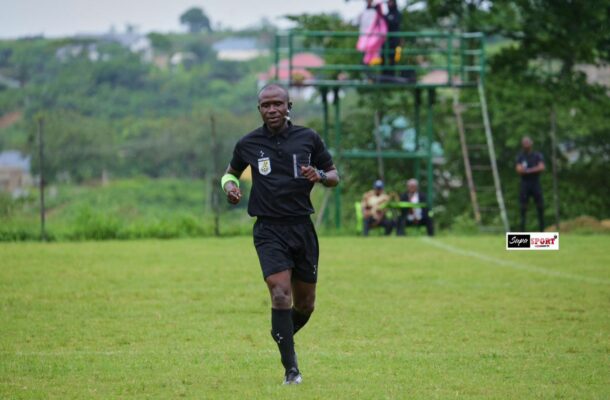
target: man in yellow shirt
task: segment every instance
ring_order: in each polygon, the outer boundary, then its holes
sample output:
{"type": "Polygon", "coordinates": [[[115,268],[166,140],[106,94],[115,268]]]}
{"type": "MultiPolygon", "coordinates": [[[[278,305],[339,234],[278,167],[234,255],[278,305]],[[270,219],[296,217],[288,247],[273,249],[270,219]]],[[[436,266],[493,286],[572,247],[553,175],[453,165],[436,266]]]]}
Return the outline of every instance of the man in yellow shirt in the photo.
{"type": "Polygon", "coordinates": [[[363,235],[368,237],[369,229],[377,227],[384,227],[386,235],[390,235],[394,225],[392,221],[386,217],[386,209],[385,207],[391,198],[388,194],[384,192],[384,183],[380,180],[375,181],[375,182],[372,190],[368,191],[364,194],[361,202],[363,217],[363,235]]]}

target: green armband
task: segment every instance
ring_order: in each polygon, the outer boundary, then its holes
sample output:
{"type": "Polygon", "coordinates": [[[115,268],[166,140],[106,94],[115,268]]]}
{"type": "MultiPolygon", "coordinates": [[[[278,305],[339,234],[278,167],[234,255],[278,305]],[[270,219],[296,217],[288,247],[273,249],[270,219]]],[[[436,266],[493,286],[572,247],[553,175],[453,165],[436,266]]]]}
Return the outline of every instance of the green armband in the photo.
{"type": "Polygon", "coordinates": [[[239,189],[239,182],[238,178],[231,174],[227,173],[221,179],[221,187],[224,192],[224,187],[226,183],[230,181],[235,183],[239,189]]]}

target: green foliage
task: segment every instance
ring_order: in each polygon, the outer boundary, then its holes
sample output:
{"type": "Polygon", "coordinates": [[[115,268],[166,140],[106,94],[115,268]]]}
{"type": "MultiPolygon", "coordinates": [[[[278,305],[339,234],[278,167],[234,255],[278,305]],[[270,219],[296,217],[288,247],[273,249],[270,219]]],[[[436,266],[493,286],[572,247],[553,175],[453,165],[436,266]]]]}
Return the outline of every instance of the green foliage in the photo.
{"type": "MultiPolygon", "coordinates": [[[[481,31],[511,39],[510,44],[502,47],[488,58],[490,69],[486,76],[486,88],[499,167],[512,226],[518,224],[518,177],[514,171],[514,162],[521,138],[526,135],[534,137],[536,148],[545,154],[547,169],[542,178],[546,201],[545,217],[548,222],[553,221],[551,168],[550,117],[552,110],[556,112],[558,141],[562,147],[577,150],[580,156],[577,161],[569,161],[563,152],[559,149],[559,193],[561,214],[564,218],[587,214],[601,218],[608,217],[609,201],[598,188],[605,187],[603,167],[610,156],[606,111],[610,106],[607,88],[588,84],[582,74],[573,71],[573,64],[580,62],[596,62],[606,59],[608,32],[598,28],[607,17],[594,3],[578,2],[524,2],[475,1],[426,1],[424,7],[415,7],[404,14],[403,29],[414,30],[447,28],[465,31],[481,31]],[[591,19],[594,29],[574,32],[580,21],[591,19]]],[[[435,216],[437,224],[444,228],[454,225],[454,230],[465,231],[471,229],[471,211],[464,180],[461,188],[449,187],[441,177],[448,173],[451,177],[463,178],[463,166],[451,103],[451,93],[439,91],[434,117],[435,137],[442,142],[446,157],[445,165],[435,167],[436,202],[440,211],[435,216]]],[[[374,149],[373,114],[376,109],[383,115],[400,112],[413,119],[413,102],[409,96],[388,92],[360,91],[358,103],[343,103],[343,148],[374,149]]],[[[346,224],[353,220],[351,205],[368,187],[377,174],[376,160],[341,160],[345,200],[344,204],[346,224]]],[[[390,190],[402,189],[400,183],[414,174],[414,162],[385,161],[386,181],[390,183],[390,190]]],[[[478,102],[474,91],[462,90],[463,102],[478,102]]],[[[298,21],[306,29],[313,25],[305,17],[298,21]]]]}
{"type": "MultiPolygon", "coordinates": [[[[110,167],[117,162],[116,153],[112,151],[115,140],[109,125],[106,121],[91,117],[87,117],[68,111],[57,111],[43,118],[45,150],[45,165],[44,176],[46,180],[51,181],[60,173],[67,172],[77,183],[101,177],[103,170],[110,167]]],[[[33,170],[40,171],[37,147],[37,140],[32,139],[30,152],[36,155],[33,159],[33,170]]],[[[33,125],[30,129],[33,137],[36,129],[33,125]]]]}
{"type": "Polygon", "coordinates": [[[440,27],[465,31],[479,31],[512,39],[519,43],[517,51],[530,60],[543,59],[560,60],[563,78],[569,77],[577,63],[597,63],[610,60],[610,33],[607,28],[610,16],[607,11],[608,5],[606,0],[584,1],[527,0],[503,1],[475,0],[471,1],[453,0],[427,0],[424,7],[407,12],[403,26],[408,30],[440,27]],[[587,29],[582,29],[583,22],[587,24],[587,29]]]}
{"type": "Polygon", "coordinates": [[[10,64],[13,69],[13,77],[19,81],[22,86],[32,81],[40,80],[43,77],[50,66],[48,61],[54,57],[55,43],[50,43],[42,39],[24,39],[17,42],[19,46],[12,46],[6,42],[2,43],[3,55],[2,65],[5,67],[10,64]]]}
{"type": "Polygon", "coordinates": [[[8,193],[2,192],[0,192],[0,217],[6,217],[12,214],[15,204],[11,197],[8,193]]]}
{"type": "MultiPolygon", "coordinates": [[[[136,116],[174,116],[192,112],[195,105],[203,100],[213,101],[213,97],[209,95],[209,87],[223,81],[241,87],[245,79],[249,83],[258,73],[267,68],[268,61],[255,60],[251,63],[217,61],[211,46],[215,38],[208,35],[163,35],[155,33],[151,35],[156,50],[162,53],[171,49],[194,57],[191,62],[160,69],[141,59],[140,55],[115,44],[93,43],[67,39],[62,41],[40,40],[32,43],[19,41],[0,42],[0,71],[8,77],[18,79],[23,68],[29,71],[21,89],[8,89],[0,91],[0,110],[1,114],[19,109],[25,109],[27,118],[41,111],[60,109],[100,118],[117,119],[136,116]],[[57,55],[59,50],[64,50],[62,58],[57,55]],[[80,51],[76,56],[71,52],[80,51]]],[[[243,109],[243,99],[236,94],[229,103],[229,109],[243,109]]],[[[227,87],[222,95],[231,96],[231,91],[227,87]]]]}
{"type": "Polygon", "coordinates": [[[211,235],[210,229],[205,226],[201,218],[194,215],[177,213],[176,215],[156,220],[152,219],[145,222],[141,221],[133,223],[124,223],[116,216],[84,206],[78,212],[71,231],[66,234],[65,238],[69,240],[91,240],[134,239],[153,238],[166,239],[182,237],[197,237],[211,235]]]}
{"type": "Polygon", "coordinates": [[[157,68],[141,59],[140,55],[118,45],[68,39],[64,40],[8,41],[0,43],[0,72],[16,79],[24,62],[28,71],[35,71],[34,78],[25,80],[23,88],[0,91],[0,115],[23,109],[23,120],[0,131],[0,150],[17,149],[33,155],[33,169],[38,170],[38,144],[35,117],[44,117],[45,156],[46,160],[45,179],[52,184],[60,177],[82,182],[100,179],[104,172],[114,176],[133,176],[145,174],[151,177],[173,176],[188,177],[202,177],[211,170],[209,115],[216,115],[218,135],[221,146],[218,156],[226,164],[235,140],[260,123],[256,111],[256,74],[268,67],[268,60],[255,60],[251,64],[217,60],[211,46],[215,38],[210,35],[165,35],[151,34],[157,52],[172,50],[194,55],[193,63],[157,68]],[[37,56],[45,58],[45,62],[39,62],[37,56]]]}
{"type": "MultiPolygon", "coordinates": [[[[22,121],[0,130],[0,149],[18,149],[33,155],[33,170],[38,171],[36,129],[33,119],[40,114],[45,118],[46,164],[45,178],[51,183],[68,178],[75,182],[98,182],[104,174],[112,178],[141,176],[158,177],[210,178],[219,173],[219,164],[226,164],[236,139],[260,123],[256,110],[257,73],[269,68],[270,56],[244,63],[217,60],[211,44],[231,32],[182,34],[149,34],[157,57],[154,65],[118,45],[97,43],[98,59],[84,51],[64,59],[57,52],[66,46],[89,46],[92,42],[72,39],[0,41],[0,74],[21,81],[21,89],[0,89],[0,115],[17,110],[24,112],[22,121]],[[194,55],[189,63],[163,66],[163,59],[177,52],[194,55]],[[216,116],[219,147],[211,148],[210,113],[216,116]]],[[[602,2],[500,1],[430,1],[409,3],[403,18],[403,30],[449,29],[485,31],[499,50],[489,53],[486,86],[503,187],[513,225],[518,221],[517,204],[518,178],[514,172],[514,160],[522,135],[532,136],[548,162],[542,180],[547,202],[546,220],[552,222],[549,129],[552,110],[557,116],[557,136],[561,146],[559,164],[560,207],[564,219],[587,213],[598,218],[608,217],[609,200],[596,189],[605,187],[605,171],[610,152],[606,113],[610,106],[606,88],[591,85],[573,68],[575,64],[608,60],[607,13],[600,12],[602,2]],[[568,160],[565,149],[579,152],[577,160],[568,160]],[[580,20],[586,20],[588,29],[581,29],[580,20]]],[[[446,163],[435,167],[436,219],[440,228],[458,227],[464,222],[454,218],[471,213],[466,188],[448,185],[446,175],[463,180],[461,156],[451,106],[451,93],[439,90],[434,114],[435,138],[444,145],[446,163]]],[[[343,102],[343,147],[374,149],[373,130],[375,110],[382,116],[404,114],[414,120],[414,100],[410,91],[375,93],[359,91],[355,97],[350,91],[343,102]]],[[[378,175],[375,160],[340,160],[346,225],[351,225],[351,204],[360,197],[378,175]]],[[[360,64],[359,57],[325,50],[354,47],[356,39],[323,37],[296,44],[324,54],[328,63],[360,64]]],[[[305,30],[356,31],[356,27],[334,15],[304,15],[287,17],[305,30]]],[[[417,173],[414,161],[385,160],[385,172],[389,191],[402,192],[404,181],[417,173]]],[[[319,104],[297,103],[294,114],[312,120],[309,124],[322,133],[319,104]]],[[[269,39],[270,28],[260,32],[241,33],[269,39]]],[[[463,90],[464,101],[475,101],[476,94],[463,90]]]]}
{"type": "Polygon", "coordinates": [[[212,48],[210,44],[206,43],[199,35],[192,35],[185,44],[185,50],[192,53],[196,56],[199,63],[205,62],[214,59],[215,55],[212,48]]]}
{"type": "Polygon", "coordinates": [[[455,234],[462,235],[471,235],[479,233],[479,229],[478,225],[470,212],[466,212],[453,218],[451,226],[451,232],[455,234]]]}
{"type": "Polygon", "coordinates": [[[150,32],[147,36],[150,41],[153,47],[157,52],[164,53],[170,53],[173,46],[172,41],[168,37],[168,36],[160,33],[154,32],[150,32]]]}
{"type": "MultiPolygon", "coordinates": [[[[610,200],[596,189],[605,186],[605,161],[610,155],[610,147],[607,140],[608,131],[604,116],[610,104],[610,99],[605,92],[605,88],[586,84],[582,76],[576,75],[571,79],[540,78],[528,72],[505,71],[492,60],[492,71],[487,82],[489,105],[496,149],[506,195],[512,210],[511,214],[514,227],[518,220],[518,177],[514,171],[514,161],[519,148],[519,140],[527,134],[535,140],[535,146],[545,157],[547,169],[541,178],[546,198],[546,221],[553,221],[551,161],[552,148],[549,135],[552,110],[557,114],[557,140],[563,147],[578,151],[579,158],[571,162],[559,148],[558,172],[560,207],[563,217],[571,218],[585,214],[601,218],[607,217],[610,209],[610,200]]],[[[498,57],[504,58],[503,51],[498,57]]]]}
{"type": "MultiPolygon", "coordinates": [[[[11,227],[3,226],[0,229],[0,242],[10,242],[29,241],[33,241],[40,240],[40,234],[38,230],[33,229],[14,226],[11,227]]],[[[47,240],[52,241],[55,239],[53,235],[47,235],[47,240]]]]}
{"type": "Polygon", "coordinates": [[[530,58],[539,57],[550,59],[559,59],[562,63],[562,73],[564,77],[568,77],[576,63],[594,63],[610,60],[610,32],[607,28],[610,21],[610,13],[608,13],[608,2],[604,0],[596,0],[584,2],[564,0],[559,1],[549,0],[539,0],[535,1],[521,0],[516,2],[520,9],[523,20],[521,26],[523,33],[523,49],[530,58]],[[587,25],[587,29],[583,29],[582,23],[587,25]]]}
{"type": "Polygon", "coordinates": [[[142,63],[138,55],[130,52],[117,45],[107,47],[103,53],[108,57],[108,61],[94,62],[90,65],[94,84],[101,86],[108,85],[112,87],[120,86],[132,90],[138,90],[144,85],[149,66],[146,64],[142,63]]]}
{"type": "MultiPolygon", "coordinates": [[[[207,198],[208,188],[204,181],[167,179],[141,179],[115,181],[102,186],[64,185],[52,186],[47,189],[47,236],[52,240],[94,240],[191,237],[214,236],[214,217],[207,198]]],[[[38,240],[40,236],[39,227],[39,209],[38,200],[35,196],[17,201],[2,195],[0,199],[0,211],[5,210],[4,214],[0,213],[0,241],[38,240]]],[[[245,211],[247,196],[239,207],[229,207],[226,203],[221,204],[220,231],[222,235],[239,235],[249,233],[251,222],[245,211]]],[[[248,186],[245,182],[242,186],[247,194],[248,186]]]]}
{"type": "Polygon", "coordinates": [[[107,214],[106,212],[94,210],[88,207],[84,207],[77,211],[74,231],[68,237],[72,239],[87,239],[92,240],[115,239],[117,238],[120,225],[119,220],[115,217],[107,214]]]}

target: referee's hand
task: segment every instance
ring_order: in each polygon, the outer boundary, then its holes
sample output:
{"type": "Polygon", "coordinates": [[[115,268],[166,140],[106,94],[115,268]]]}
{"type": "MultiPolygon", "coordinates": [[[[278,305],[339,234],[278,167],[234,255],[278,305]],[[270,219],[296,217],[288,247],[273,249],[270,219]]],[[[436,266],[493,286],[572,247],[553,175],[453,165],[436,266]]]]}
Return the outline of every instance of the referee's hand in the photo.
{"type": "Polygon", "coordinates": [[[312,166],[301,166],[301,171],[302,175],[308,179],[309,181],[314,183],[318,182],[322,179],[321,178],[316,169],[312,166]]]}
{"type": "Polygon", "coordinates": [[[232,182],[228,182],[225,186],[226,193],[227,197],[227,201],[231,204],[235,205],[239,203],[241,198],[241,192],[239,188],[234,184],[232,182]]]}

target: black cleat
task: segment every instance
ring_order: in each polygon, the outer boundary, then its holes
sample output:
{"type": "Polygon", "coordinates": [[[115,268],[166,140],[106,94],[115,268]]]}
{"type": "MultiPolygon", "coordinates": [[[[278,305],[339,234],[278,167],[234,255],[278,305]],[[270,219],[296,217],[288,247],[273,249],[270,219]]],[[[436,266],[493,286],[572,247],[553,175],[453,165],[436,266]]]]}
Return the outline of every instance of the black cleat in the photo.
{"type": "Polygon", "coordinates": [[[302,382],[302,376],[299,371],[296,367],[293,367],[286,371],[285,378],[283,383],[284,385],[299,384],[302,382]]]}

